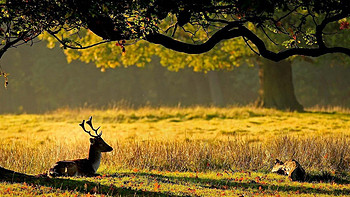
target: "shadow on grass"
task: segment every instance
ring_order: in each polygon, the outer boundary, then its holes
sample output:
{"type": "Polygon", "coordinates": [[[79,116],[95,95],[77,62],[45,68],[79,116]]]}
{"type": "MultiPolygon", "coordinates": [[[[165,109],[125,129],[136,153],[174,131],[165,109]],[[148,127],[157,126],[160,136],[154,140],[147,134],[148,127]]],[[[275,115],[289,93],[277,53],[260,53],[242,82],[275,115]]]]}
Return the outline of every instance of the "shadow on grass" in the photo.
{"type": "Polygon", "coordinates": [[[316,182],[331,182],[339,184],[350,184],[350,178],[343,178],[340,176],[334,176],[329,173],[325,172],[321,173],[323,174],[308,174],[307,173],[305,182],[311,182],[309,183],[316,182]]]}
{"type": "MultiPolygon", "coordinates": [[[[282,192],[319,195],[321,194],[334,195],[346,195],[350,193],[350,189],[340,188],[331,189],[325,188],[314,188],[302,186],[285,185],[281,184],[281,185],[273,183],[265,183],[257,182],[253,180],[249,182],[243,182],[228,178],[219,180],[215,179],[181,176],[162,175],[153,173],[139,172],[131,172],[127,173],[120,173],[108,176],[107,177],[117,178],[130,177],[143,177],[150,180],[156,180],[160,183],[165,183],[177,185],[185,185],[191,183],[200,187],[212,189],[231,190],[236,188],[240,188],[244,190],[254,190],[258,191],[261,190],[267,193],[274,193],[275,191],[282,192]]],[[[81,193],[100,194],[104,194],[110,196],[171,196],[170,193],[165,193],[146,191],[137,190],[130,188],[125,188],[117,187],[114,185],[103,185],[94,182],[83,180],[76,180],[61,178],[35,177],[35,176],[19,173],[4,169],[0,167],[0,182],[19,183],[24,183],[45,186],[65,190],[76,191],[81,193]]],[[[332,182],[340,184],[349,184],[350,180],[338,178],[333,176],[317,175],[310,175],[306,178],[308,182],[332,182]]]]}
{"type": "Polygon", "coordinates": [[[82,193],[98,194],[102,194],[110,196],[173,196],[165,193],[146,191],[136,190],[129,188],[123,188],[117,187],[113,185],[108,186],[84,180],[76,180],[61,178],[39,177],[20,173],[5,169],[0,166],[0,182],[17,183],[25,183],[29,184],[38,185],[64,190],[76,191],[82,193]]]}
{"type": "Polygon", "coordinates": [[[350,114],[347,112],[337,112],[336,110],[332,111],[316,111],[306,110],[302,112],[298,112],[301,113],[309,114],[318,115],[337,115],[341,116],[350,117],[350,114]]]}
{"type": "MultiPolygon", "coordinates": [[[[281,185],[273,184],[264,184],[253,181],[249,182],[244,182],[236,181],[232,179],[223,179],[219,180],[215,179],[203,178],[180,176],[178,177],[161,175],[152,173],[138,172],[134,173],[133,172],[129,173],[121,173],[110,176],[114,177],[135,176],[143,176],[150,179],[155,179],[159,182],[177,184],[185,184],[190,182],[199,186],[212,189],[221,189],[223,190],[236,188],[261,190],[271,191],[273,194],[275,191],[284,192],[293,192],[301,194],[311,194],[318,195],[322,194],[331,195],[347,195],[350,193],[350,189],[343,189],[345,188],[335,189],[331,190],[322,188],[314,188],[302,186],[281,185]]],[[[333,182],[339,184],[346,184],[350,183],[349,180],[332,177],[327,179],[324,177],[314,175],[310,176],[308,181],[313,182],[317,181],[318,182],[322,181],[325,182],[333,182]]]]}

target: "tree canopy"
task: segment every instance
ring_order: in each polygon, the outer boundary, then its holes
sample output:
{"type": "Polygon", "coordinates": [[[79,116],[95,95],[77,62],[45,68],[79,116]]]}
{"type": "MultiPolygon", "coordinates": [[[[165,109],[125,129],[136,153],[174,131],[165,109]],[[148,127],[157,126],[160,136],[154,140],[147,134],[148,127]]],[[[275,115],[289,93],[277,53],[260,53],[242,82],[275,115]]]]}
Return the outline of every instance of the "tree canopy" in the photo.
{"type": "MultiPolygon", "coordinates": [[[[156,0],[89,1],[83,0],[8,0],[1,3],[2,12],[10,17],[0,18],[3,27],[6,20],[12,22],[11,26],[15,33],[12,38],[26,41],[41,32],[46,31],[57,38],[65,48],[78,49],[83,49],[103,42],[118,41],[118,45],[124,50],[124,46],[139,40],[145,40],[151,43],[159,44],[169,49],[190,54],[198,54],[210,51],[214,47],[222,41],[234,38],[242,38],[245,44],[258,55],[274,61],[279,61],[295,55],[311,56],[315,57],[330,53],[342,53],[350,56],[350,49],[339,40],[343,35],[349,33],[349,25],[350,5],[348,1],[334,0],[317,1],[301,0],[270,0],[266,1],[256,0],[156,0]],[[83,29],[88,29],[87,33],[92,32],[102,39],[98,42],[86,46],[79,42],[80,32],[87,32],[83,29]],[[71,32],[62,36],[62,31],[71,32]],[[21,31],[16,31],[19,27],[21,31]]],[[[5,40],[7,30],[2,30],[5,40]]]]}

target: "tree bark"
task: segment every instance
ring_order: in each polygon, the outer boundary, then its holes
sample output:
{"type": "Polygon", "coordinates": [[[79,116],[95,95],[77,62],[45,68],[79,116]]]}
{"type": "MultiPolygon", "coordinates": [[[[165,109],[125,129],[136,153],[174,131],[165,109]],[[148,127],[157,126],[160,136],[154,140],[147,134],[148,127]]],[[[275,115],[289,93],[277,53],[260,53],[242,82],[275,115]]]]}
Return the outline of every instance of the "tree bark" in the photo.
{"type": "Polygon", "coordinates": [[[208,88],[206,85],[207,83],[206,78],[205,78],[203,73],[198,73],[196,72],[191,75],[192,77],[192,82],[194,83],[195,91],[195,96],[196,98],[195,103],[200,105],[204,105],[208,103],[209,98],[208,93],[208,88]]]}
{"type": "Polygon", "coordinates": [[[275,108],[280,110],[297,111],[303,111],[303,107],[297,100],[295,95],[292,77],[292,73],[291,62],[286,60],[278,62],[274,62],[267,60],[262,60],[259,64],[259,75],[260,85],[259,96],[257,102],[257,106],[262,107],[271,108],[275,108]]]}
{"type": "Polygon", "coordinates": [[[224,104],[223,96],[219,80],[218,73],[215,71],[209,71],[208,74],[209,86],[211,98],[214,105],[219,106],[223,106],[224,104]]]}

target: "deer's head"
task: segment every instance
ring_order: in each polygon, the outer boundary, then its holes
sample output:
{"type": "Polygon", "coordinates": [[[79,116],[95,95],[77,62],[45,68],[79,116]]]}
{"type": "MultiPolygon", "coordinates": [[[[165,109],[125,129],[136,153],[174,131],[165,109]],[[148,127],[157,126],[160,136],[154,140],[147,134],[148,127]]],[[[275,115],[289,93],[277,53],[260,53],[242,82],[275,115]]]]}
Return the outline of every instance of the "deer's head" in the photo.
{"type": "Polygon", "coordinates": [[[274,172],[278,174],[285,174],[285,172],[284,167],[285,167],[283,162],[277,159],[276,159],[275,163],[272,169],[272,172],[274,172]]]}
{"type": "Polygon", "coordinates": [[[101,133],[98,133],[99,127],[96,129],[95,130],[92,124],[92,115],[87,122],[86,120],[86,122],[95,133],[96,134],[91,134],[91,131],[86,130],[84,124],[85,126],[85,120],[81,121],[83,122],[79,124],[85,132],[89,134],[92,138],[90,138],[90,147],[97,151],[102,152],[109,152],[113,150],[113,148],[106,143],[102,138],[101,135],[102,135],[102,131],[99,132],[101,133]]]}

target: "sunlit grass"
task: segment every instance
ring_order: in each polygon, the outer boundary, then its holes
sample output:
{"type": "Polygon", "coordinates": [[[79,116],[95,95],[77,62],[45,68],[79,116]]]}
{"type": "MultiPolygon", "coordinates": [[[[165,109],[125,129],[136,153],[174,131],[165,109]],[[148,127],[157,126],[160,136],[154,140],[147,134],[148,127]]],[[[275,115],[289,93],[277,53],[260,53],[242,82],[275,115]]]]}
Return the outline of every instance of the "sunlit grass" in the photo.
{"type": "MultiPolygon", "coordinates": [[[[44,114],[0,115],[0,166],[24,173],[35,174],[44,172],[58,160],[83,158],[87,157],[89,145],[88,135],[77,125],[92,114],[94,125],[102,127],[104,140],[113,147],[114,152],[103,154],[101,166],[98,172],[108,175],[102,179],[93,178],[84,180],[95,182],[108,181],[118,188],[129,187],[133,190],[145,190],[163,194],[180,195],[196,195],[217,196],[223,192],[227,195],[258,194],[278,195],[309,194],[323,195],[344,194],[337,186],[349,189],[347,185],[332,182],[338,177],[347,179],[350,168],[350,111],[346,109],[311,109],[306,113],[283,112],[275,110],[246,107],[217,108],[211,107],[168,108],[170,107],[133,109],[122,107],[103,110],[93,109],[62,109],[44,114]],[[322,178],[308,178],[314,184],[289,182],[286,178],[268,173],[276,158],[284,160],[293,158],[298,160],[310,175],[328,176],[326,186],[319,182],[322,178]],[[255,176],[273,178],[265,180],[267,186],[256,183],[255,176]],[[156,182],[161,185],[159,189],[154,190],[156,182]],[[238,181],[242,176],[246,182],[238,181]],[[166,180],[176,180],[165,184],[166,180]],[[243,170],[245,174],[239,174],[243,170]]],[[[68,195],[75,196],[73,192],[68,195]]]]}

